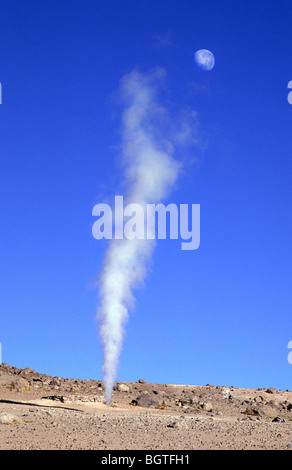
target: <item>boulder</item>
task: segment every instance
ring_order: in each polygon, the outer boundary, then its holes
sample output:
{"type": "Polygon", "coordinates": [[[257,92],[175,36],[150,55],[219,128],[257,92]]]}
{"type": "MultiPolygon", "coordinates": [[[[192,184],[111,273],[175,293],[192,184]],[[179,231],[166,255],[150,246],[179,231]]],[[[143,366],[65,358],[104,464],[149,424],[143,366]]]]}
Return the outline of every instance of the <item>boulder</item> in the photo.
{"type": "Polygon", "coordinates": [[[157,406],[158,404],[158,402],[153,398],[151,397],[154,397],[150,395],[140,394],[136,399],[137,406],[145,407],[149,407],[153,408],[157,406]]]}
{"type": "Polygon", "coordinates": [[[253,401],[256,403],[262,403],[264,400],[262,396],[257,396],[255,397],[254,397],[253,401]]]}
{"type": "Polygon", "coordinates": [[[15,380],[11,382],[10,387],[19,391],[20,390],[24,390],[29,388],[30,384],[30,382],[24,378],[22,377],[20,377],[15,380]]]}
{"type": "Polygon", "coordinates": [[[272,387],[271,387],[267,389],[266,392],[267,393],[273,394],[277,393],[276,389],[272,387]]]}
{"type": "Polygon", "coordinates": [[[270,418],[274,418],[278,416],[278,411],[274,407],[265,405],[266,406],[259,407],[259,410],[262,417],[270,418]]]}
{"type": "Polygon", "coordinates": [[[49,382],[49,386],[54,390],[60,390],[61,386],[61,379],[58,377],[53,377],[51,381],[49,382]]]}
{"type": "Polygon", "coordinates": [[[122,384],[117,384],[116,389],[117,391],[121,392],[130,393],[131,390],[130,387],[125,384],[121,383],[122,384]]]}
{"type": "Polygon", "coordinates": [[[221,393],[222,393],[223,398],[225,399],[229,399],[231,396],[231,392],[230,388],[224,388],[221,393]]]}
{"type": "Polygon", "coordinates": [[[270,406],[264,405],[258,405],[254,406],[251,406],[247,408],[246,407],[245,414],[255,416],[267,418],[273,418],[277,416],[277,410],[270,406]]]}
{"type": "Polygon", "coordinates": [[[260,416],[260,414],[258,408],[255,406],[250,406],[248,407],[247,407],[243,413],[248,415],[255,416],[260,416]]]}
{"type": "Polygon", "coordinates": [[[282,418],[278,416],[276,417],[273,419],[272,418],[272,422],[285,422],[285,419],[282,418]]]}

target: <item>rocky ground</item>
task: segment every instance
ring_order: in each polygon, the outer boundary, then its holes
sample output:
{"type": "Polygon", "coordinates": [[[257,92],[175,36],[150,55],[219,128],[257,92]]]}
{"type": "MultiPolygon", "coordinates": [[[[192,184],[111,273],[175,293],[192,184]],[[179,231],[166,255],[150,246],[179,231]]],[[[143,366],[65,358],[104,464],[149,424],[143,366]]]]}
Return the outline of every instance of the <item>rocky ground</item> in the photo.
{"type": "Polygon", "coordinates": [[[89,450],[191,450],[195,449],[262,450],[266,449],[285,450],[292,449],[292,392],[272,389],[248,389],[211,385],[200,386],[184,385],[153,384],[141,379],[134,383],[117,383],[113,393],[111,406],[106,408],[102,381],[93,380],[69,379],[49,376],[35,371],[29,368],[21,369],[1,363],[0,368],[0,450],[89,450]]]}

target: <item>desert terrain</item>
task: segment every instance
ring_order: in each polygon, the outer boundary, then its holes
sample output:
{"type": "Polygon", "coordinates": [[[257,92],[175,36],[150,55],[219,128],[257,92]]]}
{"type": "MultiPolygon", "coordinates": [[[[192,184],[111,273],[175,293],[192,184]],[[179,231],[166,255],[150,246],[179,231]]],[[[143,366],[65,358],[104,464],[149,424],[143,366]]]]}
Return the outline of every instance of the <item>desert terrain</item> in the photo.
{"type": "Polygon", "coordinates": [[[271,388],[261,389],[246,389],[227,386],[207,384],[203,386],[147,383],[145,379],[137,378],[137,382],[116,384],[110,407],[105,406],[104,391],[102,381],[52,377],[29,368],[22,369],[5,364],[0,364],[0,450],[171,450],[292,450],[292,391],[271,388]]]}

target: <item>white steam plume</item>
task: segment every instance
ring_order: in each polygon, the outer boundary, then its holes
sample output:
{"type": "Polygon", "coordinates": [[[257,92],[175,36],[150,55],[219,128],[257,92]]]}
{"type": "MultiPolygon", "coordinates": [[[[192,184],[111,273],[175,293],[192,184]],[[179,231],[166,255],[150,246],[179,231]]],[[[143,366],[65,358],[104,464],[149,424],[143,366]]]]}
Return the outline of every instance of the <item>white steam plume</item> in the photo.
{"type": "MultiPolygon", "coordinates": [[[[125,107],[122,118],[122,156],[125,169],[125,183],[127,190],[125,203],[132,202],[144,206],[149,203],[157,203],[167,196],[177,179],[180,169],[180,163],[173,157],[176,144],[185,143],[192,136],[192,127],[189,120],[182,123],[180,129],[172,128],[167,111],[158,103],[158,91],[166,76],[162,69],[158,69],[153,72],[146,74],[134,71],[124,77],[121,84],[121,99],[125,107]],[[167,137],[170,131],[172,134],[171,138],[167,137]]],[[[104,262],[99,281],[99,289],[100,301],[97,317],[100,323],[100,334],[104,352],[103,373],[103,380],[105,387],[106,405],[110,404],[113,387],[115,382],[124,333],[124,328],[128,318],[128,312],[134,301],[133,290],[143,283],[148,267],[155,241],[147,239],[121,240],[112,238],[104,262]]],[[[189,117],[194,118],[194,113],[190,113],[189,117]]]]}

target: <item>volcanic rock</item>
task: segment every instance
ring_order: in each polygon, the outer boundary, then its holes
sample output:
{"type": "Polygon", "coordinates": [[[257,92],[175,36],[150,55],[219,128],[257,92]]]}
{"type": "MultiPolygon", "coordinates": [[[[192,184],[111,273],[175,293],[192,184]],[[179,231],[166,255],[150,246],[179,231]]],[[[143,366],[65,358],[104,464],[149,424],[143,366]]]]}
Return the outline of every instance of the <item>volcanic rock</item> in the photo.
{"type": "Polygon", "coordinates": [[[272,387],[271,387],[267,389],[266,392],[267,393],[273,394],[277,393],[276,389],[272,387]]]}
{"type": "Polygon", "coordinates": [[[30,382],[24,378],[22,377],[20,377],[15,380],[11,382],[10,387],[17,390],[23,390],[28,389],[29,385],[30,387],[30,382]]]}
{"type": "Polygon", "coordinates": [[[136,398],[137,406],[145,407],[149,407],[153,408],[156,406],[158,406],[158,402],[149,395],[141,394],[136,398]]]}
{"type": "Polygon", "coordinates": [[[129,392],[131,391],[130,387],[125,384],[121,383],[122,384],[117,384],[116,389],[121,392],[131,393],[129,392]]]}
{"type": "Polygon", "coordinates": [[[26,378],[30,378],[32,375],[36,375],[36,372],[31,368],[28,367],[24,369],[19,371],[19,373],[22,377],[26,378]]]}
{"type": "Polygon", "coordinates": [[[204,411],[211,412],[212,410],[212,403],[208,402],[206,402],[202,404],[202,407],[204,411]]]}

